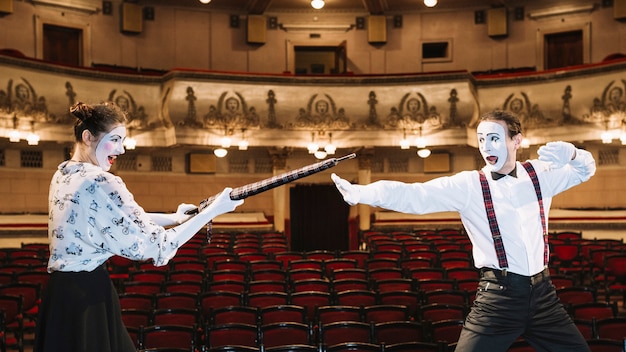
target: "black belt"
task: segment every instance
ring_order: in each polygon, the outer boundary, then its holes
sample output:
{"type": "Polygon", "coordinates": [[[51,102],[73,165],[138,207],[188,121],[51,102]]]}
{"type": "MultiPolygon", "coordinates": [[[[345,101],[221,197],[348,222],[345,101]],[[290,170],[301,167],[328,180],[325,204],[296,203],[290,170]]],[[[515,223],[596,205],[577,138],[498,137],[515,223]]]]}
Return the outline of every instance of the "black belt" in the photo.
{"type": "Polygon", "coordinates": [[[527,276],[509,272],[505,269],[480,268],[480,273],[482,278],[493,279],[497,279],[499,280],[508,278],[518,280],[528,280],[530,285],[534,285],[546,280],[550,279],[550,273],[547,267],[543,271],[531,276],[527,276]]]}

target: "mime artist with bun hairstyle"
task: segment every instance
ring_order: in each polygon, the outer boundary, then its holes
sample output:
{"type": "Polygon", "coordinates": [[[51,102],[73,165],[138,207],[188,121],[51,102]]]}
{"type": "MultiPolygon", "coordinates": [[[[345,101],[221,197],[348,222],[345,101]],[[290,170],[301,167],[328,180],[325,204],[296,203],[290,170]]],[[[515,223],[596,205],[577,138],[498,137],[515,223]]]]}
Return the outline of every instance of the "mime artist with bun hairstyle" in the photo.
{"type": "Polygon", "coordinates": [[[74,128],[75,144],[71,159],[61,163],[52,178],[49,190],[49,218],[48,231],[50,254],[47,268],[50,273],[50,279],[41,301],[34,346],[34,352],[135,352],[136,348],[123,323],[118,295],[107,271],[106,261],[115,255],[138,261],[152,261],[155,266],[164,266],[176,255],[176,251],[216,216],[233,211],[243,200],[232,201],[229,196],[231,188],[225,188],[213,203],[194,216],[185,215],[185,211],[197,208],[190,204],[181,204],[175,213],[148,213],[137,203],[121,178],[108,172],[116,159],[125,152],[123,143],[127,133],[125,125],[127,121],[126,113],[111,101],[98,104],[75,103],[69,111],[77,119],[74,128]]]}

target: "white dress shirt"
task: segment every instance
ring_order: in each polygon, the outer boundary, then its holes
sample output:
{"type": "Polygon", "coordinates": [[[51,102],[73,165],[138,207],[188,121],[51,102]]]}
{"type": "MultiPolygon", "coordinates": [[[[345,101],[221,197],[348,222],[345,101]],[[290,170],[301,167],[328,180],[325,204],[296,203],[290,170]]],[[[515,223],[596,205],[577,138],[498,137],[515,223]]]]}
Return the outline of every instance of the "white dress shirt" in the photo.
{"type": "MultiPolygon", "coordinates": [[[[483,267],[500,269],[486,213],[478,171],[474,170],[461,172],[451,176],[437,178],[423,183],[407,183],[385,180],[374,182],[361,189],[361,202],[395,211],[414,214],[424,214],[447,211],[457,211],[473,245],[473,256],[476,267],[483,267]]],[[[492,197],[494,209],[504,245],[510,272],[528,276],[541,272],[544,268],[544,240],[537,196],[531,180],[523,166],[517,161],[517,177],[506,176],[496,181],[491,177],[491,173],[485,170],[492,197]]],[[[588,180],[595,172],[595,161],[588,151],[576,149],[576,158],[560,169],[549,170],[548,164],[538,160],[531,160],[539,179],[543,198],[546,223],[553,196],[588,180]]]]}

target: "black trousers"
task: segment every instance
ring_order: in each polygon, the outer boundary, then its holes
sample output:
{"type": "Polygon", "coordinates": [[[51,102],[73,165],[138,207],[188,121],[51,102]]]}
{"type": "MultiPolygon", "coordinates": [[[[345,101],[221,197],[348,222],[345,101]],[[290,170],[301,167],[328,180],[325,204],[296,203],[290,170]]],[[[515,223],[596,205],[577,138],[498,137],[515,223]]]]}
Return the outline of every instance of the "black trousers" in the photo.
{"type": "Polygon", "coordinates": [[[563,352],[590,351],[589,347],[558,298],[554,287],[551,282],[548,269],[531,277],[483,268],[474,304],[467,317],[456,348],[455,352],[484,351],[495,352],[500,351],[505,352],[517,338],[521,336],[538,351],[563,352]]]}

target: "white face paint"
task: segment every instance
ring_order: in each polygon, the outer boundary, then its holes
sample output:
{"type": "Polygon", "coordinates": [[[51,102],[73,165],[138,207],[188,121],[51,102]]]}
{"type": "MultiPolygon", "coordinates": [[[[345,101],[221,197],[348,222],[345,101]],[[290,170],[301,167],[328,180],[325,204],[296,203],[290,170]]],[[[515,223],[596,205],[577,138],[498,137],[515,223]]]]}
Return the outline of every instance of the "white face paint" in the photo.
{"type": "Polygon", "coordinates": [[[95,153],[98,165],[105,171],[109,171],[117,156],[125,152],[123,145],[123,142],[126,136],[126,130],[125,126],[121,125],[114,128],[102,137],[98,143],[95,153]]]}
{"type": "Polygon", "coordinates": [[[483,121],[478,125],[477,130],[478,144],[480,152],[487,165],[487,169],[490,171],[500,171],[506,163],[508,156],[507,146],[506,142],[507,136],[505,129],[501,124],[491,121],[483,121]]]}

